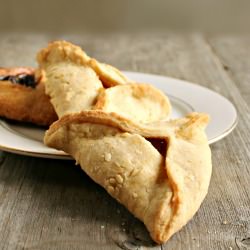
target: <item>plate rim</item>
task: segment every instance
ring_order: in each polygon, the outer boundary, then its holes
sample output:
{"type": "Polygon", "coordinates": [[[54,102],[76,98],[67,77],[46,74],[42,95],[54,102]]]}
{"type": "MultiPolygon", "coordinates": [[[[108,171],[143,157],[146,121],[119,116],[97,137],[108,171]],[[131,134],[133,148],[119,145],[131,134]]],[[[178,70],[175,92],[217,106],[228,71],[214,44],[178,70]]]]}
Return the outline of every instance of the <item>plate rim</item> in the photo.
{"type": "MultiPolygon", "coordinates": [[[[222,139],[232,132],[237,125],[239,120],[237,110],[233,103],[225,97],[217,92],[199,84],[176,78],[162,75],[158,74],[153,74],[141,72],[129,71],[122,71],[125,75],[128,74],[140,74],[145,76],[146,77],[159,77],[163,79],[167,79],[181,82],[181,83],[193,86],[197,88],[200,88],[204,90],[212,92],[212,93],[217,95],[224,99],[225,101],[229,102],[234,110],[235,114],[234,120],[230,127],[226,128],[221,134],[212,138],[208,140],[209,145],[210,145],[222,139]]],[[[12,153],[29,156],[51,159],[74,160],[68,154],[62,151],[57,151],[61,153],[50,152],[52,153],[37,152],[39,151],[35,152],[19,149],[14,147],[9,147],[1,144],[1,141],[0,144],[0,150],[12,153]]],[[[193,108],[191,104],[179,97],[172,94],[167,95],[177,99],[178,99],[186,103],[193,108]]],[[[0,118],[1,122],[3,118],[0,118]]],[[[153,85],[155,84],[150,83],[153,85]]]]}

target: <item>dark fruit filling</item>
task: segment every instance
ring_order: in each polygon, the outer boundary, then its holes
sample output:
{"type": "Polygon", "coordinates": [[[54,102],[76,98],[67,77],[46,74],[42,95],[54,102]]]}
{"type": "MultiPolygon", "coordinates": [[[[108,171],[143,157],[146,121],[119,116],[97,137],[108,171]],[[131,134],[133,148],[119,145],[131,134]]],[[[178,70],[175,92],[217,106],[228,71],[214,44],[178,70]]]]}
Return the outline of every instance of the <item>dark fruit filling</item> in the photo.
{"type": "Polygon", "coordinates": [[[35,76],[34,75],[20,74],[21,75],[12,76],[14,75],[0,76],[0,81],[9,81],[13,83],[14,84],[20,84],[29,87],[35,88],[36,84],[35,76]]]}
{"type": "Polygon", "coordinates": [[[158,151],[163,157],[166,157],[167,149],[167,144],[166,140],[162,139],[158,139],[157,137],[157,139],[153,138],[146,138],[158,151]]]}

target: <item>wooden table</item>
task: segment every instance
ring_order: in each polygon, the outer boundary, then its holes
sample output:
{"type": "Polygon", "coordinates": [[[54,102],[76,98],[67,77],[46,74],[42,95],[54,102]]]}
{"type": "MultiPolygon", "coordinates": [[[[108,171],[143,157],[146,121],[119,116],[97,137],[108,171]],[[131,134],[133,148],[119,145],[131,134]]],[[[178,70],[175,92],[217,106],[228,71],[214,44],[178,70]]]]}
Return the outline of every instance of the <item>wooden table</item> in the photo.
{"type": "Polygon", "coordinates": [[[135,71],[166,75],[191,81],[207,87],[225,96],[237,107],[239,118],[238,126],[229,136],[211,146],[213,157],[213,172],[209,192],[200,209],[192,220],[179,232],[172,237],[165,245],[157,246],[151,241],[147,232],[142,223],[133,217],[128,211],[109,196],[101,187],[97,185],[70,161],[43,159],[21,156],[9,153],[0,152],[0,249],[136,249],[250,249],[250,114],[249,110],[250,98],[250,36],[207,36],[199,34],[188,34],[182,35],[170,33],[116,34],[96,35],[90,34],[59,36],[35,34],[1,34],[0,47],[0,66],[28,65],[35,66],[35,54],[42,47],[46,45],[49,40],[64,38],[80,45],[91,55],[125,70],[135,71]]]}

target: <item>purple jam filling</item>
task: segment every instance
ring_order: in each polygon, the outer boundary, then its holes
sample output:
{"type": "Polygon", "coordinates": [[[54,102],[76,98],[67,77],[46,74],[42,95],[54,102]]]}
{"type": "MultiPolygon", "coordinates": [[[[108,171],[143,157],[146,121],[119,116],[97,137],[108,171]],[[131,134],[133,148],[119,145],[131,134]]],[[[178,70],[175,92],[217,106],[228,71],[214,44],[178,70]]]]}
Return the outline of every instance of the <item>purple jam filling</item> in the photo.
{"type": "Polygon", "coordinates": [[[18,84],[23,85],[29,87],[35,88],[36,84],[35,76],[33,75],[24,74],[20,74],[15,76],[11,75],[0,76],[0,81],[9,81],[13,83],[14,84],[18,84]]]}

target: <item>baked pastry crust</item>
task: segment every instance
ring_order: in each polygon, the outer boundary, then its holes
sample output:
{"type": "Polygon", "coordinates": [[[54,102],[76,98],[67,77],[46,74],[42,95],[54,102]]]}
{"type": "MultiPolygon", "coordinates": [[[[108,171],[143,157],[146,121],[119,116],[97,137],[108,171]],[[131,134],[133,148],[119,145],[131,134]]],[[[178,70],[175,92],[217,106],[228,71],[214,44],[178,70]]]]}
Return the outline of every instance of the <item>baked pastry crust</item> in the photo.
{"type": "MultiPolygon", "coordinates": [[[[181,119],[165,121],[171,109],[168,99],[160,91],[149,85],[129,84],[125,79],[112,73],[117,71],[109,68],[93,59],[79,59],[79,50],[63,42],[61,46],[52,46],[55,51],[58,47],[61,51],[66,46],[66,52],[52,52],[51,54],[60,58],[48,60],[50,52],[45,49],[46,58],[41,60],[43,52],[38,56],[40,64],[45,70],[47,76],[46,91],[50,96],[57,112],[63,110],[59,115],[60,119],[51,125],[45,136],[44,141],[46,145],[69,153],[89,176],[96,182],[106,189],[109,194],[125,206],[138,218],[143,221],[150,233],[153,240],[159,243],[165,242],[176,232],[189,221],[198,209],[207,192],[212,169],[210,148],[204,131],[209,119],[206,114],[193,113],[181,119]],[[66,96],[70,89],[74,101],[79,91],[78,87],[70,79],[74,68],[67,69],[68,65],[73,65],[78,70],[90,69],[102,79],[108,88],[101,87],[98,95],[96,91],[96,103],[88,106],[81,106],[81,101],[89,96],[85,93],[78,97],[78,104],[72,100],[68,100],[69,109],[65,106],[66,96]],[[62,74],[59,82],[49,80],[49,78],[62,74]],[[70,88],[57,86],[64,83],[66,78],[70,88]],[[78,56],[72,55],[77,51],[78,56]]],[[[94,85],[97,80],[93,80],[88,86],[94,85]]]]}
{"type": "Polygon", "coordinates": [[[154,87],[150,85],[146,84],[137,84],[133,84],[119,85],[106,89],[98,96],[97,102],[93,109],[97,109],[105,111],[109,113],[111,112],[116,113],[122,116],[127,118],[142,123],[150,123],[150,122],[168,118],[171,111],[171,106],[169,101],[167,97],[160,91],[154,87]]]}
{"type": "Polygon", "coordinates": [[[119,70],[112,66],[107,64],[101,63],[96,60],[93,57],[89,62],[89,64],[93,69],[99,75],[100,79],[105,87],[110,87],[118,85],[122,85],[126,84],[135,83],[135,82],[129,79],[122,73],[119,70]]]}
{"type": "Polygon", "coordinates": [[[56,120],[57,120],[57,116],[55,112],[53,107],[49,101],[49,97],[45,93],[45,88],[42,80],[41,73],[37,72],[32,68],[24,67],[18,67],[14,68],[0,68],[0,76],[10,76],[27,75],[31,75],[36,74],[36,85],[34,88],[21,85],[17,83],[13,84],[10,80],[4,80],[0,81],[0,116],[13,120],[25,122],[29,122],[33,123],[37,125],[48,126],[56,120]]]}
{"type": "Polygon", "coordinates": [[[45,136],[45,144],[56,149],[63,150],[73,156],[87,174],[96,182],[105,188],[109,194],[125,206],[138,218],[143,221],[155,241],[159,243],[165,242],[176,232],[189,221],[198,209],[207,192],[211,173],[211,154],[204,130],[209,118],[206,114],[193,113],[181,119],[161,122],[153,125],[140,125],[113,113],[106,113],[102,111],[93,110],[65,116],[51,126],[45,136]],[[168,145],[160,151],[151,144],[150,139],[158,140],[158,145],[168,145]]]}
{"type": "Polygon", "coordinates": [[[55,41],[57,42],[50,43],[48,47],[39,51],[37,58],[39,64],[44,70],[46,77],[45,83],[46,87],[46,92],[50,97],[53,105],[59,117],[74,112],[79,112],[83,110],[90,110],[94,104],[99,93],[103,86],[95,72],[88,64],[89,57],[79,47],[64,41],[55,41]]]}
{"type": "Polygon", "coordinates": [[[139,85],[129,80],[121,73],[111,66],[103,64],[91,58],[77,46],[63,41],[58,41],[50,44],[38,54],[38,61],[41,68],[38,72],[39,80],[35,89],[23,86],[14,85],[9,82],[0,82],[0,107],[7,102],[7,97],[14,93],[17,97],[3,110],[21,120],[31,121],[41,125],[44,120],[44,106],[50,104],[51,112],[55,112],[49,101],[49,97],[60,119],[51,125],[45,136],[44,141],[46,145],[69,153],[89,176],[96,182],[106,189],[109,194],[125,206],[138,218],[143,221],[150,233],[152,239],[159,243],[164,243],[176,232],[188,222],[198,209],[207,192],[211,174],[211,154],[206,135],[204,131],[209,119],[206,114],[192,113],[181,119],[166,120],[171,108],[167,97],[150,85],[139,85]],[[33,104],[37,105],[33,112],[30,108],[33,104]],[[16,109],[22,102],[23,108],[16,109]],[[8,108],[13,110],[8,112],[8,108]]]}
{"type": "Polygon", "coordinates": [[[88,56],[80,47],[66,41],[56,41],[49,43],[48,47],[40,51],[37,56],[37,60],[41,67],[45,67],[49,64],[54,64],[63,61],[68,60],[78,65],[87,66],[93,69],[99,77],[105,87],[110,87],[122,84],[127,84],[135,82],[129,79],[121,72],[116,68],[110,65],[103,63],[101,63],[95,59],[88,56]]]}
{"type": "Polygon", "coordinates": [[[109,65],[103,64],[90,57],[77,46],[64,41],[57,41],[49,44],[47,48],[43,49],[39,52],[37,57],[40,67],[44,70],[46,77],[45,82],[46,88],[46,92],[50,97],[56,111],[59,117],[69,114],[94,109],[104,110],[107,112],[115,112],[123,116],[139,122],[150,122],[164,119],[170,114],[171,108],[168,98],[159,90],[152,86],[144,84],[133,83],[129,80],[117,69],[109,65]],[[132,111],[131,107],[135,105],[137,108],[132,111]]]}
{"type": "Polygon", "coordinates": [[[81,48],[65,41],[56,41],[49,44],[47,48],[42,49],[37,56],[38,62],[42,70],[36,70],[32,68],[25,67],[13,68],[0,68],[0,75],[10,75],[14,76],[23,74],[28,75],[36,74],[37,84],[34,89],[24,86],[12,84],[10,81],[0,81],[1,98],[0,102],[2,105],[0,109],[0,116],[20,121],[31,122],[38,125],[49,125],[58,118],[56,115],[48,97],[44,92],[45,88],[43,83],[48,83],[47,94],[49,94],[59,116],[69,113],[92,109],[101,109],[110,112],[117,112],[125,116],[138,121],[150,122],[154,120],[164,119],[168,116],[171,110],[171,106],[167,97],[153,86],[143,84],[139,85],[125,76],[117,69],[107,64],[101,63],[94,59],[89,57],[81,48]],[[129,105],[138,104],[138,100],[142,101],[140,107],[140,112],[135,112],[132,114],[130,109],[124,105],[119,104],[120,98],[133,101],[129,105]],[[110,106],[110,99],[115,94],[117,94],[117,102],[110,106]],[[126,93],[122,98],[120,95],[126,93]],[[54,95],[53,93],[60,93],[54,95]],[[158,112],[151,112],[154,110],[158,112]]]}

